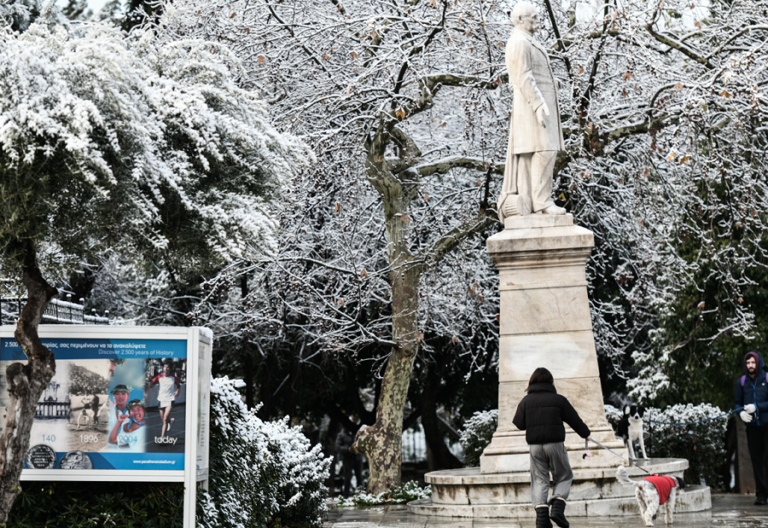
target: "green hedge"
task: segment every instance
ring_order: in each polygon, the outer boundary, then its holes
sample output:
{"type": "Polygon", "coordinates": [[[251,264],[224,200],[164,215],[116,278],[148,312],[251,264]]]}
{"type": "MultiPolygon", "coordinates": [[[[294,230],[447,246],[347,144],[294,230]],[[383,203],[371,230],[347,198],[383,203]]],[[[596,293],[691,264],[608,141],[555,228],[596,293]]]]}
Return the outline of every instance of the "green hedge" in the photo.
{"type": "Polygon", "coordinates": [[[8,528],[183,528],[183,484],[120,483],[100,482],[22,482],[22,494],[16,500],[9,517],[8,528]]]}

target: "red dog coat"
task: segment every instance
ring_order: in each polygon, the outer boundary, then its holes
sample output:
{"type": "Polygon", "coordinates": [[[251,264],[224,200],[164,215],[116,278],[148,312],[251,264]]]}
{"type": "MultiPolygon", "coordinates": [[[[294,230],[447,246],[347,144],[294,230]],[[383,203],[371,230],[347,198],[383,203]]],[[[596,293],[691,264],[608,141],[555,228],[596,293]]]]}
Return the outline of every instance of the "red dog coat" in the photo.
{"type": "Polygon", "coordinates": [[[673,487],[676,487],[677,484],[675,479],[667,476],[650,476],[643,479],[652,483],[655,487],[659,496],[660,505],[664,505],[667,501],[673,487]]]}

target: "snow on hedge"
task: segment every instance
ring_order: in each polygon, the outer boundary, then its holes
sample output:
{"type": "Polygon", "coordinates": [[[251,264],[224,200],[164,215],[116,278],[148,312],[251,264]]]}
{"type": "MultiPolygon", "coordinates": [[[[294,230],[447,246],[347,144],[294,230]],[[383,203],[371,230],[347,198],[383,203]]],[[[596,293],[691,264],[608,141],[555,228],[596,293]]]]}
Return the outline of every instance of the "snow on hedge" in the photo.
{"type": "MultiPolygon", "coordinates": [[[[657,408],[647,408],[644,416],[645,428],[645,446],[649,457],[670,458],[686,458],[689,462],[689,468],[685,473],[686,482],[697,484],[702,482],[715,488],[723,484],[719,469],[726,456],[724,437],[729,417],[722,417],[724,411],[708,403],[696,404],[678,404],[669,406],[662,410],[657,408]],[[671,424],[694,423],[714,418],[716,419],[702,424],[688,425],[671,425],[671,424]],[[662,424],[655,422],[667,422],[662,424]]],[[[622,411],[610,405],[605,405],[606,417],[615,429],[622,415],[622,411]]]]}
{"type": "Polygon", "coordinates": [[[465,453],[465,464],[468,466],[478,466],[480,456],[485,448],[490,444],[493,435],[498,425],[498,410],[494,409],[489,411],[475,412],[471,418],[465,422],[464,427],[461,432],[460,441],[465,453]]]}
{"type": "Polygon", "coordinates": [[[280,526],[316,526],[322,522],[327,491],[325,487],[332,458],[323,457],[320,445],[312,447],[299,426],[291,427],[286,419],[273,422],[264,422],[245,406],[237,389],[243,381],[224,378],[213,379],[211,387],[211,424],[210,453],[211,471],[209,492],[200,492],[198,511],[198,528],[262,528],[271,523],[280,526]]]}

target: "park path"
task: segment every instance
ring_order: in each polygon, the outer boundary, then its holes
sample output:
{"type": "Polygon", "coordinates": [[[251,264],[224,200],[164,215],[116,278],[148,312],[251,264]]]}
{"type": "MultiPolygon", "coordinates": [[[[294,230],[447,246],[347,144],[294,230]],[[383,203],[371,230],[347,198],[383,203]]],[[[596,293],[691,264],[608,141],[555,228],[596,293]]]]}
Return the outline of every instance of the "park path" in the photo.
{"type": "MultiPolygon", "coordinates": [[[[331,508],[322,528],[535,528],[535,520],[466,520],[446,518],[441,519],[411,515],[407,513],[404,505],[395,505],[362,509],[331,508]]],[[[707,512],[676,515],[672,528],[732,527],[747,528],[768,527],[768,506],[753,506],[754,497],[734,494],[712,495],[713,509],[707,512]]],[[[597,528],[606,527],[639,528],[645,526],[638,515],[628,517],[570,518],[571,528],[597,528]]],[[[655,521],[656,528],[666,526],[662,517],[655,521]]]]}

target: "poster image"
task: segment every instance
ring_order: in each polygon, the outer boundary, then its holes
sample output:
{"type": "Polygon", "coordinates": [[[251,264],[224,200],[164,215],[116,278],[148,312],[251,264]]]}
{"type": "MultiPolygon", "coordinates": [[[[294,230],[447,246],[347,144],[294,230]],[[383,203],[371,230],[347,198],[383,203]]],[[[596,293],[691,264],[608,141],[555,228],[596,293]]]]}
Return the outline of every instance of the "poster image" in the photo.
{"type": "Polygon", "coordinates": [[[67,365],[69,370],[68,377],[69,382],[68,391],[71,404],[69,418],[67,451],[99,451],[104,448],[107,431],[108,411],[107,413],[109,364],[106,360],[71,360],[61,363],[67,365]]]}
{"type": "Polygon", "coordinates": [[[107,447],[109,451],[122,452],[147,452],[144,411],[145,381],[145,360],[137,358],[116,358],[110,366],[110,373],[109,394],[107,447]]]}
{"type": "Polygon", "coordinates": [[[185,442],[186,386],[186,371],[187,363],[186,359],[168,358],[146,360],[147,384],[147,433],[150,442],[155,445],[149,450],[171,453],[183,453],[185,442]]]}
{"type": "MultiPolygon", "coordinates": [[[[25,460],[25,467],[33,469],[101,469],[184,470],[187,354],[187,340],[43,339],[43,343],[54,352],[56,359],[56,373],[39,401],[31,433],[30,449],[25,460]]],[[[15,340],[2,338],[0,342],[0,415],[5,415],[9,401],[4,370],[13,362],[26,360],[15,340]]]]}

